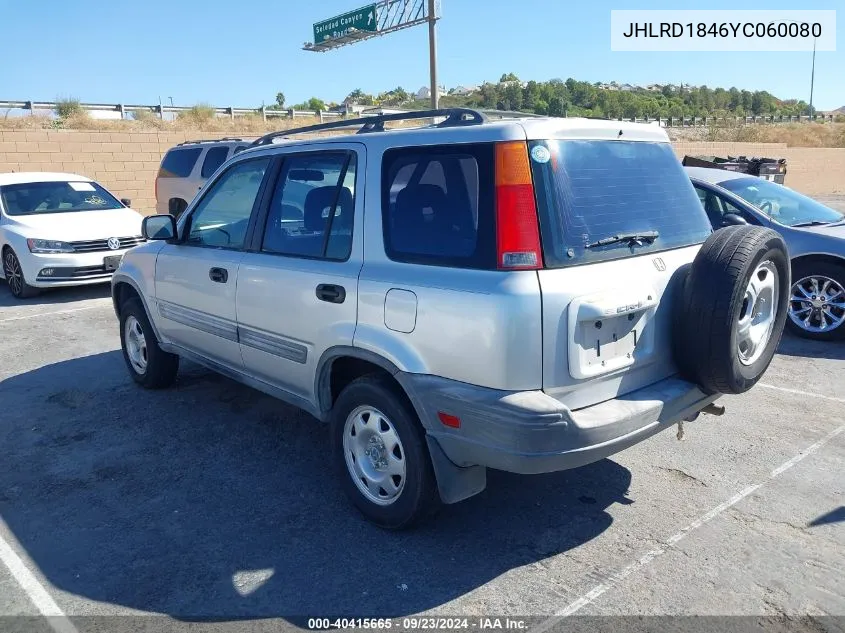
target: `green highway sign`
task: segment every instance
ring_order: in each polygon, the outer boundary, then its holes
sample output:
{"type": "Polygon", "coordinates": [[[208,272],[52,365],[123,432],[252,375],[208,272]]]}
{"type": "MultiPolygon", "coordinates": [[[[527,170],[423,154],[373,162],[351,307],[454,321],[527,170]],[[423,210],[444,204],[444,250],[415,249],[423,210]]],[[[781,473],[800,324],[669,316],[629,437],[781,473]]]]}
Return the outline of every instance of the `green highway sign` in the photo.
{"type": "Polygon", "coordinates": [[[313,24],[314,38],[314,43],[317,44],[349,34],[351,30],[377,32],[377,20],[376,5],[372,4],[317,23],[313,24]]]}

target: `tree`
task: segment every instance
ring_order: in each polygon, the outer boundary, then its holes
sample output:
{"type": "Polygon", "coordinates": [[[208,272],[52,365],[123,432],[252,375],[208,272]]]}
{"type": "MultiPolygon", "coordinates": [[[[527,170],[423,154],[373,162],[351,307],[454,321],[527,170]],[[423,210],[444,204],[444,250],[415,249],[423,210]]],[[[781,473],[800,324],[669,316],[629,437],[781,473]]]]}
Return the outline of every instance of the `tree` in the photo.
{"type": "Polygon", "coordinates": [[[306,107],[302,110],[312,110],[316,112],[322,112],[326,110],[326,102],[316,97],[311,97],[308,101],[304,102],[306,107]]]}
{"type": "Polygon", "coordinates": [[[279,91],[276,95],[276,106],[280,109],[284,109],[285,103],[285,97],[284,93],[280,92],[279,91]]]}
{"type": "Polygon", "coordinates": [[[519,78],[513,73],[506,73],[501,76],[499,83],[514,82],[518,82],[519,78]]]}
{"type": "Polygon", "coordinates": [[[554,117],[560,117],[564,116],[564,104],[562,100],[557,96],[553,96],[548,103],[548,115],[554,117]]]}

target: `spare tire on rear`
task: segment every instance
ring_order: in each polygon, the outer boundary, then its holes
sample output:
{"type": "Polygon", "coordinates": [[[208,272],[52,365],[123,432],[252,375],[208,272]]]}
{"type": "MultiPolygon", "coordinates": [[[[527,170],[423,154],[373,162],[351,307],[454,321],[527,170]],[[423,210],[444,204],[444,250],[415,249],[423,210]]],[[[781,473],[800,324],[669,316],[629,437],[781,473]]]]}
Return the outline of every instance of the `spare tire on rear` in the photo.
{"type": "Polygon", "coordinates": [[[690,268],[680,290],[674,326],[674,349],[676,361],[683,375],[709,393],[738,394],[747,391],[757,382],[769,366],[781,337],[787,316],[790,268],[786,245],[779,234],[769,229],[752,226],[736,226],[718,230],[705,241],[690,268]]]}

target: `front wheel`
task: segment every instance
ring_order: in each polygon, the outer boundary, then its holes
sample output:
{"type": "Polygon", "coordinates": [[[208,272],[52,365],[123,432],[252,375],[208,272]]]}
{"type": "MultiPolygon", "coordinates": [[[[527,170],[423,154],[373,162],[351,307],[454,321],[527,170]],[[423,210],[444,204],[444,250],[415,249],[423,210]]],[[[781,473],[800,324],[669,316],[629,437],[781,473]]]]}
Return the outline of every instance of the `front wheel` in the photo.
{"type": "Polygon", "coordinates": [[[439,505],[439,496],[423,430],[412,408],[399,389],[386,378],[378,376],[365,376],[352,382],[342,391],[333,408],[331,416],[331,430],[334,461],[344,489],[358,510],[371,522],[388,529],[408,528],[431,514],[439,505]]]}
{"type": "Polygon", "coordinates": [[[162,351],[159,345],[144,308],[139,299],[133,298],[122,304],[120,312],[120,335],[123,354],[125,362],[133,379],[144,388],[155,389],[170,386],[174,381],[178,370],[179,356],[162,351]]]}
{"type": "Polygon", "coordinates": [[[845,338],[845,266],[832,263],[807,261],[797,263],[793,268],[793,282],[790,295],[787,327],[795,334],[810,339],[826,341],[845,338]]]}
{"type": "Polygon", "coordinates": [[[3,263],[4,275],[10,290],[13,296],[18,299],[28,298],[38,294],[38,289],[28,284],[25,278],[22,267],[15,253],[11,248],[7,247],[3,254],[3,263]]]}

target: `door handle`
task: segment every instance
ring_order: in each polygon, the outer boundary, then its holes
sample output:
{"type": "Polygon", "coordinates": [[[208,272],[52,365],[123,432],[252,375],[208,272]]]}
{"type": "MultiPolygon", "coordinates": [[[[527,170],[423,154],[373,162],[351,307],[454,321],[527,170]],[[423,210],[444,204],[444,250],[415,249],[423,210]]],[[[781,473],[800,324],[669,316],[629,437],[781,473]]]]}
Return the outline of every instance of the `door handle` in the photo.
{"type": "Polygon", "coordinates": [[[213,282],[220,283],[227,283],[228,279],[228,272],[225,268],[214,267],[209,270],[209,277],[213,282]]]}
{"type": "Polygon", "coordinates": [[[316,287],[316,295],[319,300],[339,304],[344,302],[346,297],[346,292],[344,287],[333,284],[321,284],[316,287]]]}

